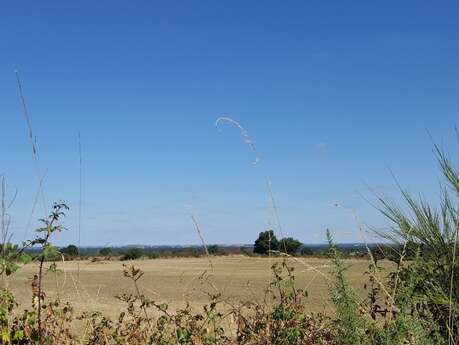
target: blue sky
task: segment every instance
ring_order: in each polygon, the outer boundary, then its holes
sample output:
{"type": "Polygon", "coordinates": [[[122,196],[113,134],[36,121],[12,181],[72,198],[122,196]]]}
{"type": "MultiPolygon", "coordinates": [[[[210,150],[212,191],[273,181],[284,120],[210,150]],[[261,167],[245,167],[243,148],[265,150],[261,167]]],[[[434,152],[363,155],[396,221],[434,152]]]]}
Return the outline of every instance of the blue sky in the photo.
{"type": "Polygon", "coordinates": [[[376,228],[388,224],[368,202],[379,192],[394,200],[400,198],[391,170],[404,187],[433,201],[438,199],[440,178],[432,152],[432,139],[445,146],[453,156],[458,152],[454,132],[459,106],[459,6],[456,2],[400,1],[373,2],[275,1],[164,1],[99,1],[57,2],[16,1],[2,4],[0,15],[0,111],[1,117],[0,170],[6,177],[11,195],[17,189],[17,199],[10,210],[15,240],[29,237],[45,211],[40,203],[32,217],[34,221],[27,227],[37,187],[37,177],[45,175],[43,190],[47,204],[63,198],[71,208],[65,224],[69,229],[56,238],[58,245],[77,242],[79,188],[78,131],[82,137],[83,173],[82,245],[159,244],[181,244],[200,243],[189,214],[196,215],[208,243],[251,243],[259,232],[275,223],[265,182],[270,178],[284,233],[308,243],[323,243],[325,228],[330,227],[338,240],[348,242],[361,240],[350,210],[332,207],[337,202],[356,212],[362,221],[376,228]],[[39,151],[38,170],[34,164],[15,79],[16,68],[20,74],[39,151]],[[255,167],[251,163],[255,158],[234,127],[225,124],[216,130],[215,120],[224,114],[240,122],[251,135],[263,160],[255,167]]]}

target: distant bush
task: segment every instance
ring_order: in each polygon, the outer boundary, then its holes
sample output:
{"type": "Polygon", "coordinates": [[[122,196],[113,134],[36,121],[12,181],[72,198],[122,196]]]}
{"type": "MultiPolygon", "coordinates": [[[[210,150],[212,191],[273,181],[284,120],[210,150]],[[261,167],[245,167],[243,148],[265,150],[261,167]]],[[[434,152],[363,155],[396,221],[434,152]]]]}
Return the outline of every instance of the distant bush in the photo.
{"type": "Polygon", "coordinates": [[[107,257],[112,255],[113,253],[113,249],[110,247],[104,247],[106,248],[101,248],[98,253],[98,255],[107,257]]]}
{"type": "Polygon", "coordinates": [[[302,256],[309,256],[314,255],[314,251],[311,248],[307,247],[302,247],[300,252],[302,256]]]}
{"type": "Polygon", "coordinates": [[[124,254],[121,259],[124,260],[135,260],[140,258],[144,255],[144,251],[140,248],[133,247],[135,248],[129,248],[124,254]]]}
{"type": "Polygon", "coordinates": [[[147,250],[146,255],[149,259],[156,259],[160,257],[160,254],[158,252],[154,251],[148,251],[147,250]]]}
{"type": "Polygon", "coordinates": [[[73,258],[77,257],[79,255],[79,251],[78,247],[72,244],[70,245],[68,245],[68,246],[61,249],[60,250],[61,253],[68,257],[73,258]]]}
{"type": "Polygon", "coordinates": [[[218,245],[210,245],[207,247],[209,254],[214,255],[218,254],[220,251],[220,249],[218,245]]]}
{"type": "Polygon", "coordinates": [[[204,250],[200,248],[191,248],[188,255],[186,251],[185,251],[181,254],[186,254],[183,256],[190,256],[198,258],[199,257],[204,254],[205,254],[204,250]]]}

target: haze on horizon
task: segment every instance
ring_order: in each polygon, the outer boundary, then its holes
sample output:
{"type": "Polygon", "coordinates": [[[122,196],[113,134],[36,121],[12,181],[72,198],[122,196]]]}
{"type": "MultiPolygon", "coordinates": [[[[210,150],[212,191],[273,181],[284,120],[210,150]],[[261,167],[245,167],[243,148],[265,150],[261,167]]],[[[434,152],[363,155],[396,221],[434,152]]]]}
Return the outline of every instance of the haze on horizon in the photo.
{"type": "Polygon", "coordinates": [[[459,106],[459,38],[458,4],[451,1],[441,5],[417,1],[374,3],[358,1],[352,3],[294,2],[288,6],[274,1],[251,3],[242,0],[229,2],[159,3],[147,1],[132,3],[107,1],[68,3],[16,2],[3,4],[0,15],[2,52],[0,56],[1,172],[7,180],[9,197],[18,194],[10,210],[14,242],[30,238],[45,210],[40,201],[32,215],[38,176],[44,176],[43,189],[48,209],[54,201],[65,200],[71,208],[64,223],[68,230],[55,237],[58,246],[78,242],[79,176],[78,132],[82,137],[82,197],[81,246],[132,244],[165,245],[201,243],[189,215],[194,214],[208,243],[253,243],[259,232],[272,227],[279,232],[266,183],[270,180],[284,234],[308,243],[324,243],[326,227],[333,231],[338,242],[361,242],[354,214],[368,227],[381,228],[389,224],[370,203],[380,194],[399,201],[399,190],[393,176],[401,185],[433,202],[438,201],[440,176],[432,153],[433,141],[455,154],[458,146],[454,130],[459,106]],[[19,71],[38,149],[38,173],[34,161],[16,83],[15,70],[19,71]],[[216,129],[215,120],[226,115],[239,122],[252,137],[261,160],[254,165],[255,156],[236,127],[224,122],[216,129]]]}

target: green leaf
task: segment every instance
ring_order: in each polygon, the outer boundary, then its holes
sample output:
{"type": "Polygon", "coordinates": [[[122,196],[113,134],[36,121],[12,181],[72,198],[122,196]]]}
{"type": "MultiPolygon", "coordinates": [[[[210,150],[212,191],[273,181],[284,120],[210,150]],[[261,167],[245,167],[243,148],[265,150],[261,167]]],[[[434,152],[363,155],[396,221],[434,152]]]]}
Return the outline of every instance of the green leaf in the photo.
{"type": "Polygon", "coordinates": [[[3,329],[2,332],[2,344],[11,344],[11,338],[9,333],[7,329],[3,329]]]}

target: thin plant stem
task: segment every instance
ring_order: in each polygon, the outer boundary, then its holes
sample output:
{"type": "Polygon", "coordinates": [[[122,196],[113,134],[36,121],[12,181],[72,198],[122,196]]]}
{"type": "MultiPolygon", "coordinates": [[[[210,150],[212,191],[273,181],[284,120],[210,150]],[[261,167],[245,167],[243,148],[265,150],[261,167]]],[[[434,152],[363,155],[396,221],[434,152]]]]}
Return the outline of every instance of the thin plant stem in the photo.
{"type": "MultiPolygon", "coordinates": [[[[37,141],[32,128],[32,125],[28,110],[27,104],[24,95],[22,83],[17,69],[15,72],[16,76],[17,84],[23,110],[23,114],[26,122],[28,133],[29,140],[32,148],[33,157],[34,161],[37,180],[39,185],[42,183],[39,165],[39,161],[37,145],[37,141]]],[[[42,188],[39,188],[43,209],[45,216],[47,210],[45,196],[42,188]]]]}
{"type": "Polygon", "coordinates": [[[453,302],[452,298],[453,294],[454,279],[454,275],[456,259],[456,254],[458,238],[459,228],[459,224],[457,224],[454,239],[453,252],[452,265],[450,281],[449,300],[449,313],[448,317],[449,333],[449,344],[453,344],[454,339],[453,338],[453,334],[454,328],[452,315],[453,311],[453,302]]]}
{"type": "Polygon", "coordinates": [[[206,253],[207,259],[208,259],[211,270],[213,273],[214,267],[211,258],[210,254],[209,254],[207,246],[203,237],[198,223],[194,215],[191,215],[191,218],[194,224],[199,237],[204,248],[206,253]]]}
{"type": "Polygon", "coordinates": [[[79,131],[78,134],[78,141],[79,163],[79,193],[78,214],[78,252],[77,273],[77,278],[79,281],[80,277],[80,265],[81,241],[81,230],[82,208],[82,155],[81,136],[79,131]]]}

